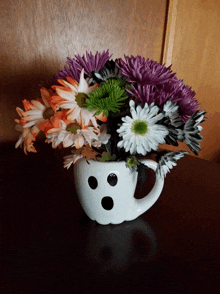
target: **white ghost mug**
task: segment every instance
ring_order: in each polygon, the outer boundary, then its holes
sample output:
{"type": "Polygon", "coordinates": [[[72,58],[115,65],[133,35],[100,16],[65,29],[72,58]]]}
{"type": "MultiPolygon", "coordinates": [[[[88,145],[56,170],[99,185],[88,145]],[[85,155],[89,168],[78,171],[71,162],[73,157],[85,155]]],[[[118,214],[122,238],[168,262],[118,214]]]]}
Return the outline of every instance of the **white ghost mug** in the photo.
{"type": "MultiPolygon", "coordinates": [[[[103,225],[112,224],[119,224],[125,221],[130,221],[135,219],[149,209],[158,199],[163,189],[164,181],[158,174],[156,174],[155,183],[150,193],[141,199],[137,199],[134,197],[137,181],[138,172],[130,170],[125,164],[125,161],[117,161],[106,162],[90,160],[87,162],[85,158],[81,158],[74,165],[74,174],[76,191],[80,202],[84,211],[91,220],[94,220],[103,225]]],[[[154,160],[144,159],[140,162],[142,162],[155,172],[158,165],[154,160]]]]}

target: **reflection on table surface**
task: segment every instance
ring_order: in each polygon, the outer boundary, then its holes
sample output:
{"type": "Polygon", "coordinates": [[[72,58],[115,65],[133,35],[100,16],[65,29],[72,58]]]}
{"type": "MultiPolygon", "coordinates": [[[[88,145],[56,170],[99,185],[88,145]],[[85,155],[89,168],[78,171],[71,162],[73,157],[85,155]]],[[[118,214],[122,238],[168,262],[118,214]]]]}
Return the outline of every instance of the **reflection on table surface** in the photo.
{"type": "Polygon", "coordinates": [[[109,271],[122,272],[133,265],[136,262],[141,260],[145,261],[149,260],[153,256],[154,256],[157,250],[157,243],[156,236],[153,230],[147,222],[140,218],[139,218],[131,222],[125,222],[120,225],[113,226],[113,225],[107,227],[98,225],[92,221],[91,225],[91,229],[88,235],[88,240],[85,253],[89,261],[94,264],[98,264],[100,267],[100,271],[105,272],[109,271]]]}

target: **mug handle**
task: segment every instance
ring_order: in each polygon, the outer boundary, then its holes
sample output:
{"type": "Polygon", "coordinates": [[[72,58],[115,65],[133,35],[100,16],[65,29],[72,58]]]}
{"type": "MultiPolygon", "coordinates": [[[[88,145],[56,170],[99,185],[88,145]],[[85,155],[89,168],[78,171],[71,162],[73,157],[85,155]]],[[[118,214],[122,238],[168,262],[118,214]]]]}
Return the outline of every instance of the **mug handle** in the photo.
{"type": "MultiPolygon", "coordinates": [[[[147,211],[158,199],[162,191],[164,184],[164,178],[162,178],[158,175],[160,174],[156,174],[155,184],[149,194],[144,197],[145,198],[139,199],[135,199],[135,210],[137,217],[147,211]]],[[[156,171],[158,164],[158,163],[152,160],[148,159],[142,159],[141,162],[145,164],[148,167],[156,172],[156,171]]]]}

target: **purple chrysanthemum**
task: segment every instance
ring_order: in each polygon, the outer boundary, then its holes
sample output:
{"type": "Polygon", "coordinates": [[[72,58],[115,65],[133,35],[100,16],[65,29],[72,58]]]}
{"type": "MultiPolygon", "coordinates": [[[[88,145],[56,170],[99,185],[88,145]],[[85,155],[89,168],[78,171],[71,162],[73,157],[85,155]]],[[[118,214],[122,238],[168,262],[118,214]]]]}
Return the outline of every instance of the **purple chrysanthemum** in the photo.
{"type": "Polygon", "coordinates": [[[171,80],[176,80],[175,74],[171,70],[171,66],[167,67],[158,63],[155,61],[147,59],[146,61],[144,57],[139,56],[135,57],[134,56],[128,57],[129,56],[124,56],[126,61],[125,63],[120,57],[118,60],[118,66],[121,70],[123,75],[127,77],[128,77],[128,82],[131,83],[136,83],[142,85],[156,85],[163,84],[171,80]]]}
{"type": "Polygon", "coordinates": [[[157,95],[159,95],[160,96],[162,92],[166,93],[167,100],[169,100],[172,102],[176,102],[179,106],[179,114],[182,118],[185,123],[189,118],[189,117],[193,115],[195,111],[197,111],[199,107],[198,103],[195,97],[195,91],[192,91],[191,87],[186,86],[183,82],[183,80],[179,80],[178,83],[170,83],[164,84],[162,89],[158,91],[157,95]]]}
{"type": "Polygon", "coordinates": [[[107,52],[99,53],[98,50],[94,56],[91,52],[89,54],[86,50],[86,56],[75,55],[75,58],[71,59],[70,57],[67,57],[67,66],[64,67],[64,70],[61,70],[57,75],[53,77],[53,83],[56,83],[58,79],[65,79],[67,76],[72,78],[79,82],[79,79],[82,68],[84,68],[84,72],[86,76],[91,72],[94,71],[98,71],[103,68],[106,62],[110,59],[112,55],[109,55],[109,50],[105,51],[107,52]]]}
{"type": "MultiPolygon", "coordinates": [[[[52,84],[56,84],[58,79],[65,79],[66,77],[70,77],[79,82],[80,72],[77,67],[77,63],[75,59],[72,59],[72,64],[64,67],[64,70],[61,70],[58,74],[53,77],[52,78],[52,84]]],[[[69,57],[66,58],[69,59],[69,57]]],[[[69,61],[65,62],[68,63],[68,62],[69,61]]]]}
{"type": "Polygon", "coordinates": [[[159,106],[163,105],[167,101],[171,101],[172,103],[176,102],[179,107],[178,111],[180,116],[185,123],[191,115],[192,116],[194,112],[198,110],[198,105],[197,101],[194,96],[195,96],[195,92],[190,88],[184,84],[182,80],[177,81],[179,82],[171,83],[166,83],[159,87],[155,86],[145,85],[146,86],[137,85],[137,87],[131,86],[133,90],[125,89],[138,100],[142,102],[142,104],[147,103],[149,104],[153,102],[159,106]]]}
{"type": "Polygon", "coordinates": [[[142,86],[138,84],[136,89],[133,84],[132,86],[131,84],[132,90],[126,88],[126,91],[136,98],[137,100],[141,101],[143,106],[144,106],[145,103],[151,104],[150,103],[154,102],[154,95],[153,88],[155,88],[149,85],[143,86],[142,86]]]}

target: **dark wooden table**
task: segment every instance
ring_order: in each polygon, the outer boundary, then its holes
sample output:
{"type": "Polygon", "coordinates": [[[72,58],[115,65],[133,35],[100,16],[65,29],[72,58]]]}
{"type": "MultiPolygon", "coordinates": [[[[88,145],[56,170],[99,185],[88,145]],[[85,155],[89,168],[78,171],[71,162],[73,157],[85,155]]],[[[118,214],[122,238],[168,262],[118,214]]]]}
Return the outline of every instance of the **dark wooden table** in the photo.
{"type": "MultiPolygon", "coordinates": [[[[167,175],[164,189],[159,199],[151,209],[135,220],[117,225],[102,226],[88,219],[81,208],[75,192],[72,169],[68,170],[63,169],[61,160],[56,155],[50,145],[46,145],[36,154],[24,155],[22,149],[14,150],[14,146],[8,145],[0,145],[0,181],[1,243],[0,276],[1,282],[0,293],[26,293],[30,294],[41,293],[78,293],[194,293],[220,293],[220,165],[208,162],[188,155],[179,161],[177,166],[167,175]]],[[[141,197],[143,189],[148,189],[139,183],[136,196],[141,197]]]]}

